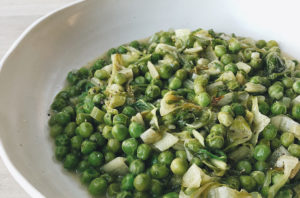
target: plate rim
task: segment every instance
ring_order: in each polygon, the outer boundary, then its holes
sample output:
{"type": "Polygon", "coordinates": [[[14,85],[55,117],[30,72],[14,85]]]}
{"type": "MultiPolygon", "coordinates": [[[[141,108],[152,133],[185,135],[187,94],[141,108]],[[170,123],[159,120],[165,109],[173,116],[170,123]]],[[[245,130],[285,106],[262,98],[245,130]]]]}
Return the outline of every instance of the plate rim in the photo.
{"type": "MultiPolygon", "coordinates": [[[[79,4],[86,2],[86,0],[75,0],[75,1],[67,4],[48,13],[47,14],[42,16],[29,25],[13,43],[9,48],[1,59],[0,62],[0,73],[7,60],[14,51],[27,36],[44,21],[51,17],[59,14],[67,9],[69,9],[79,4]]],[[[32,197],[39,198],[45,198],[46,196],[44,195],[35,188],[18,170],[10,159],[7,152],[4,147],[1,137],[0,138],[0,156],[4,164],[16,182],[23,188],[26,193],[32,197]]]]}

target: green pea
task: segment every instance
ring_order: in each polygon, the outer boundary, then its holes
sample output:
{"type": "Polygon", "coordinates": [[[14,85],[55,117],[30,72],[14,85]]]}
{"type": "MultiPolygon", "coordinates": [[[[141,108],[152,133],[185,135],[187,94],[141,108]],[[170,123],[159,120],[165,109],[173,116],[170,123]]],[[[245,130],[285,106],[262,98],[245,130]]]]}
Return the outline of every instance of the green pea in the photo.
{"type": "Polygon", "coordinates": [[[129,168],[129,170],[132,174],[137,175],[143,172],[144,172],[145,168],[145,165],[143,161],[139,159],[135,160],[134,160],[130,163],[129,168]]]}
{"type": "Polygon", "coordinates": [[[112,114],[107,112],[104,116],[103,120],[104,118],[104,123],[108,125],[112,125],[113,123],[113,118],[112,120],[113,116],[112,114]]]}
{"type": "Polygon", "coordinates": [[[229,54],[225,54],[221,56],[221,62],[225,65],[226,65],[232,62],[233,60],[231,55],[229,54]]]}
{"type": "Polygon", "coordinates": [[[150,146],[146,144],[142,144],[138,146],[137,151],[137,158],[144,160],[146,160],[150,157],[151,151],[152,150],[150,146]]]}
{"type": "Polygon", "coordinates": [[[287,88],[292,88],[293,86],[294,80],[293,82],[292,78],[288,77],[284,77],[282,80],[283,85],[287,88]]]}
{"type": "Polygon", "coordinates": [[[300,120],[300,104],[295,104],[294,106],[293,104],[292,113],[293,118],[297,119],[295,120],[300,120]]]}
{"type": "Polygon", "coordinates": [[[175,175],[182,175],[187,171],[188,167],[188,163],[185,159],[179,158],[175,158],[172,162],[170,167],[172,171],[175,175]]]}
{"type": "Polygon", "coordinates": [[[81,147],[81,153],[85,154],[85,155],[89,154],[95,150],[96,150],[96,146],[97,147],[96,143],[88,140],[86,140],[82,142],[81,147]]]}
{"type": "Polygon", "coordinates": [[[145,191],[149,189],[150,187],[151,182],[151,178],[146,174],[142,173],[138,175],[137,175],[134,180],[134,186],[137,191],[145,191]]]}
{"type": "Polygon", "coordinates": [[[69,122],[66,126],[64,130],[64,133],[69,137],[73,137],[75,135],[76,123],[74,122],[69,122]]]}
{"type": "Polygon", "coordinates": [[[278,43],[274,40],[269,40],[271,41],[268,41],[266,45],[268,48],[277,47],[278,47],[278,43]]]}
{"type": "Polygon", "coordinates": [[[260,171],[266,171],[269,167],[268,163],[267,163],[264,161],[258,161],[254,164],[255,170],[260,171]]]}
{"type": "Polygon", "coordinates": [[[120,142],[116,139],[109,139],[107,145],[108,150],[114,153],[118,152],[120,150],[121,146],[120,142]]]}
{"type": "Polygon", "coordinates": [[[268,158],[271,153],[271,152],[270,148],[266,145],[264,144],[260,144],[262,145],[257,145],[254,150],[253,157],[258,161],[264,161],[268,158]]]}
{"type": "Polygon", "coordinates": [[[285,114],[286,114],[287,110],[286,106],[281,102],[276,101],[276,102],[272,104],[271,109],[272,114],[276,115],[285,114]]]}
{"type": "Polygon", "coordinates": [[[180,69],[176,71],[175,76],[181,80],[185,80],[188,76],[188,74],[187,70],[183,69],[180,69]]]}
{"type": "Polygon", "coordinates": [[[113,183],[109,185],[107,191],[107,195],[110,197],[116,197],[117,195],[120,191],[120,184],[116,183],[113,183]]]}
{"type": "Polygon", "coordinates": [[[290,189],[282,189],[276,194],[275,198],[292,198],[293,196],[293,191],[290,189]]]}
{"type": "Polygon", "coordinates": [[[232,116],[234,116],[234,113],[231,106],[230,105],[226,105],[222,107],[220,111],[221,112],[227,112],[228,113],[232,116]]]}
{"type": "Polygon", "coordinates": [[[241,104],[237,103],[233,103],[232,105],[232,109],[235,115],[238,116],[245,116],[246,112],[245,110],[247,109],[241,104]]]}
{"type": "Polygon", "coordinates": [[[99,176],[99,172],[98,172],[93,168],[86,168],[88,169],[84,170],[81,176],[81,178],[80,178],[82,183],[86,184],[90,183],[93,179],[98,177],[99,176]]]}
{"type": "Polygon", "coordinates": [[[211,99],[210,95],[206,92],[204,92],[200,93],[197,97],[196,95],[196,100],[198,104],[202,107],[206,107],[211,103],[211,99]]]}
{"type": "Polygon", "coordinates": [[[211,133],[205,138],[207,139],[205,139],[208,146],[213,149],[220,149],[224,146],[225,140],[224,142],[224,137],[220,135],[212,133],[211,133]]]}
{"type": "Polygon", "coordinates": [[[102,178],[96,178],[92,180],[88,188],[89,192],[93,195],[101,195],[105,193],[108,185],[106,180],[102,178]]]}
{"type": "Polygon", "coordinates": [[[130,155],[134,155],[136,153],[138,145],[138,141],[134,138],[130,138],[125,140],[122,142],[122,149],[125,154],[130,155]]]}
{"type": "Polygon", "coordinates": [[[135,40],[135,41],[130,42],[129,46],[133,47],[137,49],[141,48],[140,47],[140,45],[139,41],[135,40]]]}
{"type": "Polygon", "coordinates": [[[176,77],[172,79],[169,84],[169,88],[174,90],[178,89],[182,86],[182,82],[181,79],[180,79],[176,77]]]}
{"type": "Polygon", "coordinates": [[[110,76],[110,75],[107,71],[100,69],[102,70],[96,70],[94,74],[94,78],[95,77],[101,80],[107,80],[110,76]]]}
{"type": "Polygon", "coordinates": [[[169,65],[164,65],[160,66],[158,70],[159,74],[162,79],[169,79],[173,74],[173,70],[171,66],[169,65]]]}
{"type": "Polygon", "coordinates": [[[156,179],[161,179],[167,177],[169,173],[169,169],[164,165],[160,164],[155,164],[151,167],[150,172],[152,177],[156,179]]]}
{"type": "Polygon", "coordinates": [[[56,122],[61,125],[64,126],[70,122],[71,121],[71,117],[70,114],[69,114],[65,112],[59,112],[58,114],[57,112],[55,119],[56,117],[56,122]]]}
{"type": "Polygon", "coordinates": [[[240,176],[240,180],[241,186],[249,192],[253,191],[256,185],[256,181],[251,176],[247,176],[243,175],[245,176],[240,176]]]}
{"type": "Polygon", "coordinates": [[[268,93],[270,97],[278,100],[282,98],[284,94],[284,92],[283,94],[284,90],[283,86],[282,86],[279,84],[274,83],[273,85],[269,87],[268,92],[268,93]]]}
{"type": "Polygon", "coordinates": [[[250,162],[247,160],[241,160],[243,161],[239,161],[237,165],[237,170],[241,172],[242,173],[250,174],[252,170],[252,166],[250,162]]]}
{"type": "Polygon", "coordinates": [[[149,82],[153,81],[152,80],[152,77],[150,73],[151,72],[146,72],[145,77],[145,79],[149,82]]]}
{"type": "Polygon", "coordinates": [[[134,192],[133,198],[150,198],[150,196],[148,192],[134,192]]]}
{"type": "Polygon", "coordinates": [[[260,69],[262,65],[262,59],[258,58],[252,58],[249,64],[252,68],[256,69],[260,69]]]}
{"type": "Polygon", "coordinates": [[[260,171],[253,171],[251,174],[251,178],[252,176],[258,185],[263,185],[265,179],[265,175],[264,172],[260,171]]]}
{"type": "Polygon", "coordinates": [[[92,122],[92,119],[89,114],[83,113],[78,113],[76,117],[76,124],[79,125],[84,122],[92,122]]]}
{"type": "Polygon", "coordinates": [[[300,80],[296,80],[298,81],[294,82],[293,87],[294,92],[298,94],[300,94],[300,80]]]}
{"type": "Polygon", "coordinates": [[[237,64],[232,63],[228,63],[230,64],[225,65],[224,70],[226,71],[230,71],[234,73],[235,75],[237,73],[238,69],[236,65],[237,64]]]}
{"type": "Polygon", "coordinates": [[[272,183],[275,184],[280,182],[283,178],[283,173],[276,173],[272,175],[272,183]]]}
{"type": "Polygon", "coordinates": [[[141,134],[145,131],[145,127],[141,124],[136,122],[131,122],[131,124],[129,126],[129,133],[131,137],[136,138],[140,137],[141,134]]]}
{"type": "Polygon", "coordinates": [[[214,49],[214,51],[216,55],[216,56],[220,57],[224,55],[224,53],[225,55],[227,51],[225,46],[223,45],[216,45],[214,49]]]}
{"type": "Polygon", "coordinates": [[[271,148],[274,150],[280,147],[281,146],[281,142],[279,138],[274,138],[271,142],[271,148]]]}
{"type": "Polygon", "coordinates": [[[123,191],[119,193],[118,193],[116,197],[117,198],[132,198],[133,196],[131,192],[127,191],[123,191]]]}
{"type": "Polygon", "coordinates": [[[80,124],[79,127],[79,133],[83,138],[87,138],[90,137],[91,133],[92,135],[93,129],[93,125],[91,123],[87,122],[84,122],[80,124]]]}
{"type": "Polygon", "coordinates": [[[133,183],[134,179],[134,175],[132,174],[128,174],[124,176],[121,182],[121,189],[124,190],[133,190],[134,188],[133,183]]]}
{"type": "Polygon", "coordinates": [[[229,90],[234,91],[232,90],[237,90],[240,86],[240,85],[237,81],[233,80],[229,81],[226,83],[226,87],[227,86],[229,90]]]}
{"type": "Polygon", "coordinates": [[[89,154],[88,160],[89,164],[95,167],[101,166],[103,163],[104,159],[103,159],[104,157],[102,153],[97,151],[93,151],[93,152],[89,154]]]}
{"type": "Polygon", "coordinates": [[[296,157],[300,158],[300,145],[296,144],[291,144],[288,146],[288,150],[290,154],[296,157]]]}
{"type": "Polygon", "coordinates": [[[270,110],[270,108],[268,104],[269,103],[263,102],[265,101],[260,101],[258,104],[260,113],[265,114],[263,115],[268,115],[270,110]]]}
{"type": "Polygon", "coordinates": [[[171,192],[166,194],[161,198],[179,198],[179,197],[178,193],[174,192],[171,192]]]}
{"type": "Polygon", "coordinates": [[[102,146],[106,144],[106,141],[104,137],[98,132],[93,134],[92,134],[89,139],[94,142],[96,142],[98,146],[102,146]]]}
{"type": "Polygon", "coordinates": [[[82,173],[89,168],[90,168],[90,165],[87,160],[81,160],[83,161],[79,162],[77,169],[78,172],[82,173]]]}
{"type": "Polygon", "coordinates": [[[241,45],[238,40],[234,39],[231,39],[230,38],[228,47],[231,52],[236,53],[240,50],[241,50],[241,45]]]}
{"type": "Polygon", "coordinates": [[[221,124],[216,124],[212,126],[210,130],[210,133],[215,134],[221,135],[224,136],[226,135],[226,128],[221,124]]]}
{"type": "Polygon", "coordinates": [[[292,88],[290,88],[285,91],[285,95],[290,98],[293,99],[297,96],[296,94],[292,88]]]}
{"type": "Polygon", "coordinates": [[[65,99],[61,98],[56,98],[52,104],[51,105],[51,109],[56,111],[60,111],[61,110],[66,106],[67,106],[67,103],[65,99]]]}
{"type": "Polygon", "coordinates": [[[56,135],[55,142],[56,146],[68,146],[70,142],[70,140],[66,134],[61,134],[57,136],[56,135]]]}
{"type": "Polygon", "coordinates": [[[162,152],[158,155],[158,159],[159,163],[166,165],[170,165],[172,161],[174,158],[174,156],[172,152],[167,150],[168,151],[164,151],[162,152]]]}
{"type": "Polygon", "coordinates": [[[103,130],[102,134],[105,139],[112,139],[113,138],[112,131],[112,127],[108,125],[106,125],[103,129],[103,130]]]}
{"type": "Polygon", "coordinates": [[[57,124],[53,125],[50,129],[50,134],[52,137],[56,137],[57,136],[63,132],[63,127],[60,125],[57,124]]]}
{"type": "Polygon", "coordinates": [[[129,106],[125,106],[122,112],[122,114],[127,115],[125,116],[131,117],[135,115],[136,115],[137,112],[136,111],[133,107],[129,106]]]}
{"type": "Polygon", "coordinates": [[[71,148],[77,150],[78,150],[82,147],[81,146],[83,139],[81,136],[75,136],[71,138],[71,148]]]}
{"type": "Polygon", "coordinates": [[[152,179],[150,192],[151,192],[152,195],[158,196],[162,194],[163,190],[163,185],[159,180],[153,179],[152,179]]]}
{"type": "Polygon", "coordinates": [[[141,76],[139,76],[135,78],[134,81],[136,84],[145,84],[146,82],[146,81],[145,77],[141,76]]]}
{"type": "Polygon", "coordinates": [[[79,161],[78,157],[74,154],[67,154],[64,161],[64,168],[69,169],[67,170],[72,170],[76,168],[76,167],[79,162],[79,161]]]}
{"type": "Polygon", "coordinates": [[[128,130],[126,126],[122,124],[117,124],[113,126],[112,130],[112,134],[114,138],[120,141],[123,141],[128,135],[128,130]]]}
{"type": "Polygon", "coordinates": [[[124,114],[120,113],[122,114],[118,114],[113,117],[113,125],[120,124],[122,124],[126,126],[128,123],[128,117],[124,114]]]}
{"type": "Polygon", "coordinates": [[[123,85],[126,81],[127,83],[127,78],[125,74],[121,73],[117,73],[115,77],[114,76],[114,81],[116,84],[123,85]]]}
{"type": "Polygon", "coordinates": [[[267,43],[266,42],[265,40],[258,40],[256,43],[256,47],[260,48],[261,49],[265,47],[267,43]]]}
{"type": "Polygon", "coordinates": [[[55,154],[56,158],[60,161],[62,161],[68,153],[69,152],[69,148],[66,146],[56,146],[55,149],[55,154]]]}
{"type": "Polygon", "coordinates": [[[263,135],[265,139],[269,140],[273,140],[277,135],[278,130],[277,129],[273,124],[270,124],[266,126],[262,132],[263,135]]]}
{"type": "Polygon", "coordinates": [[[112,152],[106,152],[104,157],[105,159],[105,161],[106,163],[114,159],[115,158],[115,154],[112,152]]]}
{"type": "Polygon", "coordinates": [[[152,53],[151,58],[151,62],[154,64],[158,63],[158,61],[162,58],[161,54],[157,53],[152,53]]]}
{"type": "Polygon", "coordinates": [[[189,150],[193,152],[198,153],[202,146],[197,139],[190,139],[192,140],[188,140],[185,144],[185,147],[189,150]]]}
{"type": "Polygon", "coordinates": [[[239,190],[240,186],[240,181],[237,177],[233,176],[228,176],[227,178],[226,176],[225,182],[228,186],[234,189],[235,189],[239,190]]]}
{"type": "Polygon", "coordinates": [[[175,154],[176,158],[180,158],[186,160],[187,160],[187,155],[185,151],[183,150],[178,150],[178,152],[177,150],[175,154]]]}
{"type": "Polygon", "coordinates": [[[284,132],[284,134],[283,132],[280,138],[281,142],[281,144],[286,147],[287,147],[292,144],[293,144],[294,140],[294,136],[293,134],[288,132],[284,132]]]}
{"type": "Polygon", "coordinates": [[[147,96],[154,99],[160,96],[160,88],[158,86],[154,85],[148,85],[148,86],[145,93],[146,95],[147,96]]]}

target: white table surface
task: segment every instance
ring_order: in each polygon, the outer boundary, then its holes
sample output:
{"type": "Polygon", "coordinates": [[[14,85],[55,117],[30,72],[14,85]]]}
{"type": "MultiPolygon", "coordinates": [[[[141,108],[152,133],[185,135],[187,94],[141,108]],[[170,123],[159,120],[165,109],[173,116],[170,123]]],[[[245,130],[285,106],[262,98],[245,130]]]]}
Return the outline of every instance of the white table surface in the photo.
{"type": "MultiPolygon", "coordinates": [[[[75,0],[0,0],[0,60],[5,53],[12,44],[17,38],[25,29],[28,26],[37,19],[43,15],[75,0]]],[[[0,157],[0,198],[29,198],[29,196],[12,177],[5,166],[0,157]]]]}

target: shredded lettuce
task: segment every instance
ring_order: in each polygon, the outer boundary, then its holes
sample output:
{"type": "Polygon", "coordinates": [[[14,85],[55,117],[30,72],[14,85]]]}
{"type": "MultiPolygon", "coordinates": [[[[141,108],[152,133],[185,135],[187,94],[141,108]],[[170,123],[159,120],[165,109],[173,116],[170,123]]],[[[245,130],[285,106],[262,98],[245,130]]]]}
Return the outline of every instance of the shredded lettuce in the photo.
{"type": "Polygon", "coordinates": [[[251,66],[248,65],[248,64],[241,62],[240,62],[236,63],[236,64],[239,70],[243,70],[244,72],[249,73],[251,70],[251,66]]]}
{"type": "Polygon", "coordinates": [[[142,133],[140,137],[143,141],[144,143],[151,144],[156,142],[160,140],[162,137],[160,133],[151,128],[147,129],[144,133],[142,133]]]}
{"type": "Polygon", "coordinates": [[[181,99],[179,97],[174,95],[172,91],[170,91],[166,93],[162,99],[160,105],[160,115],[163,116],[164,116],[172,112],[181,107],[181,104],[176,103],[176,102],[181,99]]]}
{"type": "Polygon", "coordinates": [[[228,149],[244,143],[250,140],[252,136],[252,132],[250,127],[246,121],[242,116],[237,116],[230,127],[230,129],[227,134],[228,140],[230,141],[230,145],[225,149],[228,149]]]}
{"type": "Polygon", "coordinates": [[[193,164],[187,171],[183,176],[182,182],[182,186],[184,187],[193,188],[199,188],[201,184],[202,179],[201,176],[201,169],[195,164],[193,164]]]}
{"type": "Polygon", "coordinates": [[[257,97],[253,97],[252,100],[252,112],[254,116],[253,123],[254,121],[254,127],[253,131],[254,133],[252,139],[252,143],[255,145],[257,142],[259,134],[263,131],[266,126],[270,123],[271,119],[268,117],[264,115],[259,112],[258,102],[258,98],[257,97]]]}
{"type": "Polygon", "coordinates": [[[246,91],[250,93],[263,93],[267,91],[266,87],[260,84],[256,84],[251,82],[249,82],[244,85],[246,86],[245,91],[246,91]]]}
{"type": "Polygon", "coordinates": [[[207,198],[252,198],[251,194],[245,191],[238,191],[234,189],[230,188],[226,186],[220,186],[222,187],[212,188],[209,192],[207,198]]]}
{"type": "Polygon", "coordinates": [[[135,122],[143,125],[144,127],[145,124],[142,116],[141,113],[137,113],[136,115],[131,118],[131,122],[135,122]]]}
{"type": "Polygon", "coordinates": [[[279,157],[276,163],[276,167],[283,168],[284,168],[283,173],[283,175],[279,181],[271,186],[269,189],[268,194],[268,198],[273,198],[280,189],[281,187],[285,185],[285,184],[288,180],[292,171],[297,165],[299,161],[298,158],[291,156],[283,155],[279,157]]]}
{"type": "Polygon", "coordinates": [[[175,144],[177,143],[179,139],[175,136],[167,132],[165,132],[160,140],[154,143],[153,145],[162,152],[163,151],[164,151],[170,148],[175,144]]]}
{"type": "Polygon", "coordinates": [[[122,157],[116,157],[116,158],[112,160],[103,166],[102,165],[102,170],[107,173],[108,173],[115,175],[124,175],[128,173],[129,169],[125,162],[126,158],[122,157]]]}
{"type": "Polygon", "coordinates": [[[294,134],[296,138],[300,140],[300,124],[292,119],[285,115],[279,115],[271,118],[271,123],[276,126],[276,127],[282,131],[289,132],[294,134]]]}
{"type": "Polygon", "coordinates": [[[149,61],[148,60],[147,66],[150,74],[153,79],[158,79],[160,77],[158,72],[155,66],[149,61]]]}

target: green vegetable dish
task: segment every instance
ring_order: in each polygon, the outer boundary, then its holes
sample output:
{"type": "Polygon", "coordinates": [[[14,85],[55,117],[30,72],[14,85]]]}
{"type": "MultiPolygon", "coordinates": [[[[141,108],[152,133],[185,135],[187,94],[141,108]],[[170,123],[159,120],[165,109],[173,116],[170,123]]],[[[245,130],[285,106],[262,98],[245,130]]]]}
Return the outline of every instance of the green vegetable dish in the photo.
{"type": "Polygon", "coordinates": [[[133,198],[219,198],[223,197],[244,198],[258,197],[274,198],[285,198],[300,197],[300,140],[300,67],[297,61],[283,55],[276,41],[253,40],[248,38],[200,29],[194,31],[179,29],[174,31],[158,32],[148,39],[141,41],[135,41],[109,50],[106,55],[94,62],[92,66],[69,72],[67,76],[68,86],[57,94],[51,106],[50,135],[55,139],[55,157],[62,162],[65,169],[75,172],[79,176],[91,195],[98,197],[133,198]]]}

